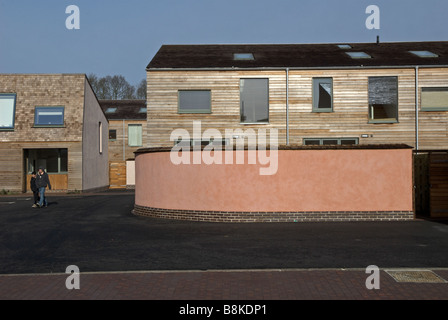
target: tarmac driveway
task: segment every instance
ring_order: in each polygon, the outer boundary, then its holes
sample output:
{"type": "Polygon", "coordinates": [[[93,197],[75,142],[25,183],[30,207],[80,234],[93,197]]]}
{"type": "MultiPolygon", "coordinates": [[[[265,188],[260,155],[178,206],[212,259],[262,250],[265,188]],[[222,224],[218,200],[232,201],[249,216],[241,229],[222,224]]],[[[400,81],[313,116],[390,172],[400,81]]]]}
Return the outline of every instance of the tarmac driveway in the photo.
{"type": "Polygon", "coordinates": [[[382,268],[448,268],[448,225],[425,221],[403,222],[306,223],[254,224],[220,224],[162,220],[132,216],[134,195],[128,192],[117,194],[109,192],[95,195],[49,196],[50,206],[45,209],[32,209],[29,197],[0,197],[0,274],[45,273],[63,273],[68,265],[77,265],[82,272],[103,271],[178,270],[261,269],[313,268],[365,268],[370,265],[376,265],[382,268]]]}

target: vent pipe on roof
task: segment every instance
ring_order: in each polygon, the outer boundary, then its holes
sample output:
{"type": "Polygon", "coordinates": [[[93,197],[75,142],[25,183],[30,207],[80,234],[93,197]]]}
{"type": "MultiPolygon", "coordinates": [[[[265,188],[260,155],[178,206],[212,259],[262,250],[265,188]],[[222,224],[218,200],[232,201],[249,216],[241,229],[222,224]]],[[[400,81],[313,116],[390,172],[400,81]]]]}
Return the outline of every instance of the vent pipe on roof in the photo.
{"type": "Polygon", "coordinates": [[[376,42],[378,46],[380,43],[380,37],[378,34],[377,39],[377,41],[376,42]]]}

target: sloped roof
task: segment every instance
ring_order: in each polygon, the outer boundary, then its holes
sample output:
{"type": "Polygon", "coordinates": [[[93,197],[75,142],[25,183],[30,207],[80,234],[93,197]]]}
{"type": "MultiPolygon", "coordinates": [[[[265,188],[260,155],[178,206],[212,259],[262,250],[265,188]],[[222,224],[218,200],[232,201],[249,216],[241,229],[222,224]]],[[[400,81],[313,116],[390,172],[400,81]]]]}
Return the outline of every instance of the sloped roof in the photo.
{"type": "Polygon", "coordinates": [[[236,45],[163,45],[148,65],[147,69],[194,69],[201,68],[206,69],[221,68],[225,69],[230,68],[315,68],[356,67],[362,66],[366,67],[387,66],[418,66],[448,65],[448,40],[438,42],[407,42],[371,43],[310,44],[278,44],[258,45],[254,44],[236,45]],[[255,60],[234,60],[234,53],[252,53],[255,60]],[[421,58],[409,51],[430,51],[438,56],[433,58],[421,58]],[[369,59],[353,59],[346,52],[364,52],[372,57],[369,59]],[[348,49],[342,49],[337,45],[348,45],[352,48],[348,49]]]}
{"type": "Polygon", "coordinates": [[[108,120],[146,120],[147,114],[145,111],[144,113],[140,112],[142,108],[146,108],[146,100],[99,100],[100,105],[104,112],[108,120]],[[117,109],[113,112],[108,112],[108,109],[117,109]]]}

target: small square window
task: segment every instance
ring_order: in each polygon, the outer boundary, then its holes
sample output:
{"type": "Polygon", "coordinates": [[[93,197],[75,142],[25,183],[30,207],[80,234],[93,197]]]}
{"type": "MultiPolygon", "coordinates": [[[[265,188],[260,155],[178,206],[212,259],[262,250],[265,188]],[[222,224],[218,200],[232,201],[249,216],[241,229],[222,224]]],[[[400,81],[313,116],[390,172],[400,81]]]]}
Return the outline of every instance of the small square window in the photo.
{"type": "Polygon", "coordinates": [[[408,51],[411,53],[421,58],[435,58],[439,57],[438,55],[432,52],[428,51],[408,51]]]}
{"type": "Polygon", "coordinates": [[[36,107],[35,110],[35,126],[63,126],[64,124],[64,107],[36,107]]]}
{"type": "Polygon", "coordinates": [[[234,56],[234,60],[242,60],[251,61],[255,60],[254,55],[251,53],[235,53],[234,56]]]}
{"type": "Polygon", "coordinates": [[[115,141],[117,138],[117,130],[109,130],[109,140],[115,141]]]}
{"type": "Polygon", "coordinates": [[[347,52],[345,53],[351,57],[351,58],[356,59],[368,59],[373,58],[370,55],[364,52],[347,52]]]}

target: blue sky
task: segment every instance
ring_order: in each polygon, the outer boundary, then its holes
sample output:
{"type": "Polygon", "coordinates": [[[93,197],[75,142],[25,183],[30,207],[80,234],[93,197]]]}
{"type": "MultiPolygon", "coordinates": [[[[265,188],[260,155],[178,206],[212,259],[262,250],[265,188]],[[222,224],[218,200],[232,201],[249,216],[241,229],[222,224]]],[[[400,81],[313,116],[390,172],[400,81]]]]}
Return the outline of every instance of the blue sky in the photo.
{"type": "Polygon", "coordinates": [[[157,1],[143,0],[39,0],[0,0],[0,73],[95,73],[101,76],[122,74],[134,85],[145,77],[145,68],[162,44],[291,43],[317,43],[368,42],[375,41],[378,34],[382,41],[417,41],[448,40],[448,1],[444,0],[293,0],[161,0],[157,1]],[[68,30],[65,26],[66,15],[65,10],[68,5],[77,5],[80,10],[81,30],[68,30]],[[368,30],[365,26],[367,5],[378,5],[381,11],[380,30],[368,30]]]}

